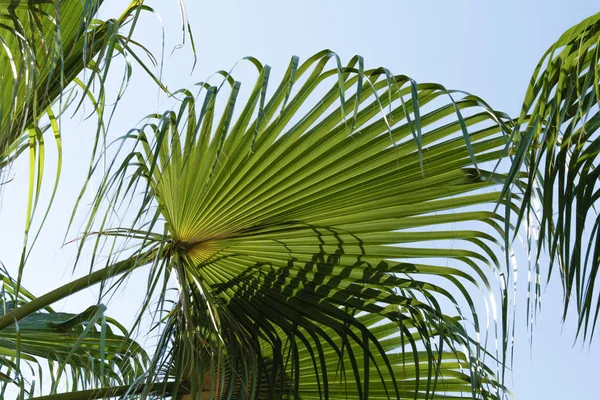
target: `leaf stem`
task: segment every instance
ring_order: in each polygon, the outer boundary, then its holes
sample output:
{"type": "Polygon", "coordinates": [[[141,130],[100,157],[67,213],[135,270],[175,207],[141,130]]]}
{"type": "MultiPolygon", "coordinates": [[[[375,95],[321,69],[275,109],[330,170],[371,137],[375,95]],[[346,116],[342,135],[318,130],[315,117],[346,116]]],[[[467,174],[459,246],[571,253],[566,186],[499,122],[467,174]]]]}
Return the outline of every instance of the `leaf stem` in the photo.
{"type": "Polygon", "coordinates": [[[25,317],[77,292],[94,285],[104,280],[134,269],[147,263],[157,256],[157,251],[155,249],[133,256],[125,260],[116,263],[68,283],[45,294],[13,310],[0,318],[0,331],[6,328],[25,317]]]}

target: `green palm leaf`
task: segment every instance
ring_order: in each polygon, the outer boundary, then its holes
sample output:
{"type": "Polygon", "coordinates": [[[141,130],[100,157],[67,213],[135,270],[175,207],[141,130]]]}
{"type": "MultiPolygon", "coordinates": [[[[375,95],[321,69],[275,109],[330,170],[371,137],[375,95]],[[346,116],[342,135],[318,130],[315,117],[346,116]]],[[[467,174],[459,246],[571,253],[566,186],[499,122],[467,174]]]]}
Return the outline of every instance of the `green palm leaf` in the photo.
{"type": "MultiPolygon", "coordinates": [[[[589,338],[593,335],[600,309],[596,284],[600,262],[600,233],[595,209],[599,195],[596,186],[600,172],[598,167],[599,139],[597,133],[600,122],[599,106],[600,94],[600,13],[588,18],[565,32],[545,54],[534,72],[523,106],[521,114],[514,129],[514,139],[519,145],[510,174],[510,179],[526,164],[528,177],[519,219],[527,222],[527,227],[539,228],[539,245],[535,251],[534,232],[528,229],[528,237],[538,263],[545,246],[550,256],[549,276],[557,265],[565,292],[565,318],[570,304],[574,304],[578,320],[578,332],[589,338]]],[[[538,296],[530,296],[539,299],[539,285],[533,288],[538,296]]]]}
{"type": "Polygon", "coordinates": [[[0,27],[0,34],[3,50],[0,54],[1,97],[0,122],[0,154],[4,152],[20,135],[44,114],[46,109],[56,100],[66,84],[70,83],[77,74],[87,67],[90,61],[102,47],[106,34],[106,27],[100,28],[97,22],[93,22],[93,17],[101,1],[93,1],[61,1],[57,2],[3,1],[0,5],[0,13],[2,20],[0,27]],[[98,36],[93,35],[92,29],[96,29],[98,36]]]}
{"type": "MultiPolygon", "coordinates": [[[[496,398],[502,391],[493,374],[476,359],[486,353],[479,342],[470,338],[481,330],[471,288],[478,287],[494,301],[489,276],[502,270],[494,253],[504,237],[504,216],[494,213],[505,177],[484,170],[485,163],[499,159],[505,152],[505,117],[492,111],[482,100],[469,94],[450,92],[438,84],[418,84],[404,76],[393,76],[386,69],[365,70],[359,56],[342,68],[336,55],[326,50],[301,63],[294,57],[280,84],[267,96],[270,69],[251,57],[259,75],[245,102],[239,102],[240,85],[227,72],[220,87],[204,83],[201,102],[187,90],[179,93],[183,98],[180,110],[151,116],[142,129],[126,136],[140,145],[101,187],[93,215],[111,192],[120,197],[135,191],[141,178],[149,184],[137,221],[147,230],[163,219],[170,245],[165,268],[177,272],[181,293],[158,351],[153,373],[190,383],[192,393],[236,398],[241,393],[251,398],[267,398],[276,394],[297,398],[452,398],[466,396],[496,398]],[[206,372],[222,378],[213,380],[209,394],[203,384],[206,372]],[[474,322],[474,327],[466,329],[461,322],[463,317],[474,322]],[[142,217],[155,212],[148,225],[142,217]],[[335,69],[328,69],[330,60],[337,60],[335,69]],[[133,167],[133,181],[125,172],[133,167]],[[451,309],[458,318],[445,315],[451,309]]],[[[507,321],[499,322],[505,347],[507,321]]],[[[499,313],[506,318],[505,301],[499,313]]],[[[503,347],[497,353],[504,360],[503,347]]]]}
{"type": "MultiPolygon", "coordinates": [[[[50,308],[30,314],[16,323],[0,331],[0,375],[4,377],[1,389],[2,396],[14,386],[31,396],[37,390],[46,382],[50,382],[52,392],[65,386],[73,390],[87,386],[130,384],[143,372],[147,362],[147,354],[136,342],[128,338],[128,333],[120,324],[104,315],[105,307],[100,305],[91,307],[80,314],[74,314],[54,311],[50,308]],[[50,377],[43,378],[48,372],[50,377]]],[[[34,300],[34,296],[21,287],[17,296],[15,289],[17,284],[7,276],[0,276],[2,283],[0,303],[0,317],[17,308],[34,300]]]]}
{"type": "MultiPolygon", "coordinates": [[[[115,107],[131,75],[131,59],[136,60],[157,84],[164,89],[162,85],[140,58],[139,53],[145,54],[155,63],[154,58],[145,47],[130,38],[133,29],[140,12],[154,12],[151,8],[144,5],[142,0],[132,0],[125,4],[123,14],[116,18],[100,21],[94,17],[103,0],[72,1],[68,0],[48,1],[2,0],[0,4],[0,171],[27,150],[29,158],[29,192],[24,243],[17,278],[20,284],[23,269],[30,250],[36,242],[39,231],[30,236],[30,230],[39,202],[44,177],[47,133],[52,135],[58,155],[53,187],[45,212],[40,219],[39,227],[43,226],[55,196],[61,175],[62,163],[61,115],[72,105],[76,112],[86,98],[91,102],[98,121],[93,150],[90,159],[94,158],[98,150],[103,147],[102,140],[105,133],[105,104],[109,102],[106,98],[105,85],[112,62],[120,54],[126,62],[124,80],[115,102],[115,107]],[[131,31],[123,32],[128,25],[131,31]]],[[[88,175],[93,174],[93,165],[89,164],[88,175]]]]}
{"type": "MultiPolygon", "coordinates": [[[[83,0],[79,1],[61,0],[0,0],[0,168],[27,148],[38,144],[41,127],[36,126],[40,119],[46,116],[51,119],[76,99],[64,94],[64,89],[74,81],[83,92],[83,97],[77,100],[79,106],[85,97],[89,97],[98,115],[98,135],[104,128],[103,114],[106,101],[104,87],[113,58],[123,54],[128,65],[132,58],[143,68],[160,87],[166,90],[138,53],[148,55],[149,61],[157,65],[155,60],[145,47],[130,37],[141,12],[155,12],[152,8],[145,5],[143,0],[129,0],[120,16],[102,22],[94,17],[103,0],[83,0]],[[20,138],[25,130],[32,130],[25,137],[20,138]],[[122,33],[124,26],[129,26],[129,31],[122,33]],[[81,71],[87,71],[82,77],[81,71]]],[[[125,79],[129,79],[131,73],[129,64],[125,79]]],[[[184,32],[191,33],[189,26],[184,26],[184,32]]],[[[185,12],[180,1],[183,17],[185,12]]],[[[122,88],[127,85],[123,81],[122,88]]],[[[183,23],[187,24],[185,17],[183,23]]]]}

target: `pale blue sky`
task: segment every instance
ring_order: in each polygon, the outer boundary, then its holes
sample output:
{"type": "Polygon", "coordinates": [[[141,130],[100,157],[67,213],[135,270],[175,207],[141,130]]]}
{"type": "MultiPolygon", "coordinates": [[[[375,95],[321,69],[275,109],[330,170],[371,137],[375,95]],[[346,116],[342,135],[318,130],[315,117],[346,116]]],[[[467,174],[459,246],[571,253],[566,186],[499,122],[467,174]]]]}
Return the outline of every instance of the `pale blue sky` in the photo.
{"type": "MultiPolygon", "coordinates": [[[[148,4],[155,6],[167,29],[164,80],[170,88],[187,87],[219,69],[228,69],[244,56],[252,55],[271,65],[275,73],[283,71],[291,55],[298,55],[303,59],[324,48],[331,48],[347,61],[354,54],[362,54],[368,66],[385,66],[395,73],[408,75],[420,82],[439,82],[451,89],[461,89],[479,95],[495,108],[513,114],[517,113],[531,74],[541,55],[562,32],[585,17],[600,11],[597,1],[513,1],[335,1],[185,1],[195,37],[198,56],[196,70],[190,75],[192,58],[188,47],[169,54],[180,38],[179,15],[175,0],[149,0],[148,4]]],[[[563,327],[560,322],[562,294],[558,285],[553,284],[545,291],[543,319],[538,320],[532,348],[525,333],[525,315],[518,316],[514,373],[508,384],[519,400],[547,400],[592,398],[600,349],[598,340],[588,347],[574,342],[574,321],[570,320],[563,327]]],[[[87,162],[86,153],[95,123],[78,118],[74,121],[64,121],[65,171],[62,178],[62,187],[48,225],[56,228],[54,233],[46,231],[42,234],[25,276],[25,285],[34,292],[40,294],[63,283],[71,274],[72,250],[61,248],[62,237],[55,232],[63,232],[87,162]]],[[[7,246],[0,259],[10,269],[18,259],[24,210],[26,166],[23,162],[16,164],[11,174],[17,182],[5,188],[0,211],[0,242],[7,246]]],[[[139,74],[133,80],[111,126],[114,137],[123,134],[145,115],[158,108],[157,91],[139,74]]],[[[130,288],[115,299],[108,312],[119,319],[130,319],[144,282],[133,282],[130,288]]],[[[161,33],[155,18],[142,18],[136,37],[160,54],[161,33]]],[[[95,301],[91,294],[82,294],[61,305],[62,309],[78,311],[95,301]]],[[[102,17],[119,15],[125,0],[106,0],[101,12],[102,17]]]]}

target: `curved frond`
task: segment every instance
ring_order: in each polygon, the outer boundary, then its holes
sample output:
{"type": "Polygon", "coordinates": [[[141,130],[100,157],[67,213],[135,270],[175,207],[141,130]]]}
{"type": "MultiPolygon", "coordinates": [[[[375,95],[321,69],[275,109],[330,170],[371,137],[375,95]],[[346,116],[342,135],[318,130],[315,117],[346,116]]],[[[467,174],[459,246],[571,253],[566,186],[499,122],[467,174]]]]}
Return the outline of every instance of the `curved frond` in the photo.
{"type": "MultiPolygon", "coordinates": [[[[140,12],[153,10],[143,5],[143,0],[132,0],[124,4],[123,15],[103,21],[94,18],[103,0],[90,0],[24,1],[0,1],[0,173],[13,161],[27,151],[29,159],[29,179],[24,241],[17,279],[20,285],[23,269],[30,250],[36,242],[39,232],[29,232],[39,204],[45,169],[47,141],[56,146],[57,159],[52,191],[38,226],[43,226],[56,194],[62,170],[62,143],[60,117],[66,110],[77,111],[84,101],[90,100],[98,120],[91,160],[103,146],[106,124],[105,107],[108,102],[105,85],[110,68],[117,55],[123,56],[125,73],[114,106],[123,94],[131,75],[131,58],[139,62],[159,86],[163,86],[136,53],[142,53],[149,56],[151,62],[155,62],[153,56],[140,44],[130,38],[131,32],[124,31],[128,25],[132,30],[140,12]]],[[[93,167],[90,162],[87,175],[93,174],[93,167]]]]}
{"type": "MultiPolygon", "coordinates": [[[[15,393],[19,391],[31,397],[38,391],[50,389],[50,393],[64,390],[65,386],[72,390],[90,387],[131,384],[143,373],[148,361],[145,351],[134,341],[130,339],[124,327],[104,314],[106,307],[101,305],[91,307],[79,314],[56,312],[49,307],[45,310],[33,313],[10,326],[0,331],[0,375],[3,381],[0,389],[0,393],[15,393]]],[[[0,317],[36,298],[22,287],[16,292],[16,282],[6,276],[0,276],[2,283],[0,302],[0,317]]]]}
{"type": "MultiPolygon", "coordinates": [[[[114,57],[119,54],[124,55],[126,63],[130,65],[130,58],[138,62],[160,88],[166,89],[142,59],[141,54],[148,56],[150,62],[157,66],[154,56],[141,44],[130,38],[141,11],[154,12],[152,8],[145,5],[143,0],[132,0],[124,3],[123,12],[120,16],[103,21],[96,19],[96,12],[104,0],[83,0],[79,1],[61,0],[53,1],[1,0],[0,8],[0,167],[5,165],[34,143],[35,139],[28,130],[43,129],[36,124],[44,117],[53,118],[48,112],[59,115],[67,106],[75,101],[80,105],[86,97],[90,99],[99,118],[98,136],[104,128],[103,111],[106,103],[104,86],[114,57]],[[73,83],[83,91],[81,99],[74,99],[70,93],[64,93],[64,88],[73,83]],[[127,25],[129,30],[122,32],[127,25]],[[81,77],[81,71],[87,72],[81,77]],[[20,139],[25,131],[25,138],[20,139]]],[[[183,18],[184,42],[188,33],[195,53],[190,29],[183,5],[179,2],[183,18]]],[[[121,85],[120,97],[131,74],[131,66],[127,64],[124,80],[121,85]]]]}
{"type": "MultiPolygon", "coordinates": [[[[599,102],[600,98],[600,13],[588,18],[565,32],[543,57],[533,75],[514,133],[518,147],[510,175],[511,181],[525,163],[529,182],[525,190],[519,219],[526,222],[529,243],[534,246],[538,236],[532,231],[539,230],[539,245],[535,251],[538,262],[544,245],[550,256],[549,276],[554,267],[558,268],[565,292],[564,318],[571,304],[576,309],[579,332],[590,339],[595,329],[600,308],[598,300],[597,280],[600,263],[600,234],[597,210],[599,192],[597,185],[600,172],[598,161],[600,142],[598,131],[600,124],[599,102]]],[[[539,298],[539,281],[533,289],[539,298]]]]}
{"type": "Polygon", "coordinates": [[[93,37],[89,32],[96,23],[93,18],[100,3],[98,0],[80,1],[37,2],[25,1],[11,1],[0,3],[0,34],[2,51],[0,51],[0,86],[1,90],[0,127],[0,155],[34,122],[38,120],[48,107],[55,101],[62,90],[78,73],[84,69],[99,50],[105,35],[99,30],[100,37],[93,37]]]}

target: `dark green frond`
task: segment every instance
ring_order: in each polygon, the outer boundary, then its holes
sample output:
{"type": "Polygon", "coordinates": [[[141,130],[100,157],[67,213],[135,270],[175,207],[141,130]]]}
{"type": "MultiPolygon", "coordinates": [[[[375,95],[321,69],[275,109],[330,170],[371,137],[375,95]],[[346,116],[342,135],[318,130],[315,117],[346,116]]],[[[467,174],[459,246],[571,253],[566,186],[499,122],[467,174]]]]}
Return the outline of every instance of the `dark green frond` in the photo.
{"type": "MultiPolygon", "coordinates": [[[[514,133],[514,140],[518,145],[510,175],[511,180],[525,163],[529,182],[525,190],[519,220],[526,222],[528,242],[534,244],[539,229],[539,246],[533,247],[538,261],[545,246],[550,256],[550,274],[558,267],[565,294],[564,318],[571,305],[576,309],[579,331],[585,337],[591,337],[595,329],[600,306],[597,286],[600,263],[600,229],[596,208],[600,194],[598,189],[600,142],[598,131],[600,124],[600,14],[596,14],[565,32],[546,53],[535,70],[514,133]]],[[[533,289],[539,295],[539,281],[533,289]]]]}

